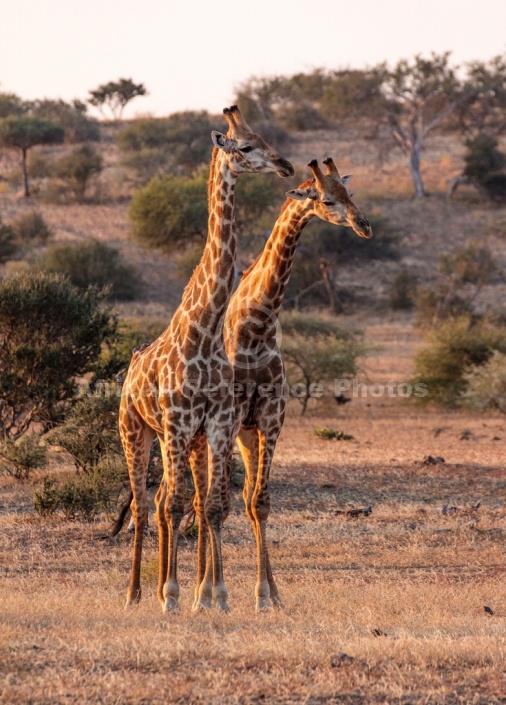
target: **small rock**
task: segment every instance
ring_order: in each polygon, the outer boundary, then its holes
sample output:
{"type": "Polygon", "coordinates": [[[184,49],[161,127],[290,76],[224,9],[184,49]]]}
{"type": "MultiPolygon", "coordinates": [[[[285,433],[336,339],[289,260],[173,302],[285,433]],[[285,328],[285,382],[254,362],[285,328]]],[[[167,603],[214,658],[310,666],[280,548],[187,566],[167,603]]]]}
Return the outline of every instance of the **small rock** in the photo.
{"type": "Polygon", "coordinates": [[[344,666],[350,665],[355,662],[355,658],[343,652],[330,656],[330,664],[332,668],[338,668],[344,666]]]}
{"type": "Polygon", "coordinates": [[[425,465],[436,465],[445,463],[445,459],[443,457],[439,456],[435,456],[427,455],[428,456],[424,456],[423,463],[425,465]]]}

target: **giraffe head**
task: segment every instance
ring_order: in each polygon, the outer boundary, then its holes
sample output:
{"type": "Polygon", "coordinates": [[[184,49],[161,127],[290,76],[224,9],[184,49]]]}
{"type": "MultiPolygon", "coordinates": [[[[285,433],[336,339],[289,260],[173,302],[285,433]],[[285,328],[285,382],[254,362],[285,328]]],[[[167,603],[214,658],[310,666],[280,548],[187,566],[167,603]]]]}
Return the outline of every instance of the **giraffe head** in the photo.
{"type": "Polygon", "coordinates": [[[229,127],[226,136],[216,131],[212,131],[212,139],[215,147],[225,152],[230,170],[235,174],[246,173],[267,172],[272,171],[283,177],[293,176],[294,172],[293,166],[274,149],[267,144],[263,138],[253,132],[240,112],[238,107],[234,106],[224,109],[223,113],[229,127]]]}
{"type": "Polygon", "coordinates": [[[351,196],[346,187],[346,183],[352,178],[348,175],[341,177],[332,159],[329,157],[323,161],[326,166],[326,175],[322,172],[315,158],[308,165],[314,176],[312,180],[304,183],[300,187],[287,192],[288,197],[299,200],[311,199],[315,214],[322,219],[336,224],[351,227],[357,235],[368,239],[372,237],[372,229],[369,222],[360,212],[352,200],[351,196]]]}

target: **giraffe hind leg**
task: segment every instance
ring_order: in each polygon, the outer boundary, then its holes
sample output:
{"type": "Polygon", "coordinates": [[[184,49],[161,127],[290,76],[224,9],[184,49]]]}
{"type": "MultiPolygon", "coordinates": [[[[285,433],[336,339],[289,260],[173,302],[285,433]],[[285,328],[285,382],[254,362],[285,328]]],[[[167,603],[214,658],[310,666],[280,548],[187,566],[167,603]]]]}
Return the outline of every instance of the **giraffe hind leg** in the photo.
{"type": "Polygon", "coordinates": [[[140,573],[144,532],[148,519],[148,503],[146,485],[146,477],[149,459],[149,452],[154,435],[153,431],[146,426],[135,410],[130,410],[128,418],[128,424],[122,423],[120,427],[122,442],[127,462],[133,498],[131,505],[131,509],[134,522],[134,542],[130,584],[127,592],[126,607],[139,602],[141,597],[140,573]]]}

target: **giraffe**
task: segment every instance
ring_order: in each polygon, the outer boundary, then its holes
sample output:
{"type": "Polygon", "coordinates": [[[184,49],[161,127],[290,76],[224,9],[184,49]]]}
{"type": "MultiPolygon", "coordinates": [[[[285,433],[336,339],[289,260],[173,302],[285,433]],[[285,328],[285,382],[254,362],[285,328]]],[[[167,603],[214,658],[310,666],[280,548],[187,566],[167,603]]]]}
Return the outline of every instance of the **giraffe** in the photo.
{"type": "Polygon", "coordinates": [[[205,487],[200,496],[199,515],[202,521],[203,539],[209,530],[212,562],[212,586],[210,594],[197,595],[195,607],[210,607],[212,598],[223,611],[228,609],[227,592],[223,577],[221,541],[223,478],[233,442],[232,432],[234,411],[231,387],[233,372],[224,350],[223,320],[233,287],[236,241],[234,210],[235,184],[240,173],[273,171],[283,177],[293,175],[293,167],[251,129],[235,105],[223,111],[228,127],[227,135],[212,131],[213,150],[208,187],[208,235],[203,255],[183,294],[181,302],[166,330],[152,344],[134,354],[124,380],[119,415],[120,434],[127,462],[133,499],[131,506],[135,527],[131,576],[126,605],[141,599],[140,570],[143,538],[148,512],[146,477],[150,446],[156,433],[160,442],[165,476],[157,496],[160,573],[158,598],[166,612],[179,606],[179,588],[177,580],[177,533],[184,507],[183,479],[192,444],[208,448],[209,478],[205,467],[205,483],[200,480],[198,486],[205,487]]]}
{"type": "MultiPolygon", "coordinates": [[[[341,178],[332,158],[323,161],[326,165],[326,174],[322,173],[315,159],[308,164],[314,176],[290,192],[262,253],[243,276],[229,303],[224,324],[225,349],[233,368],[236,410],[234,434],[244,461],[246,473],[243,495],[247,514],[252,524],[257,546],[257,579],[255,590],[257,610],[282,605],[282,600],[272,574],[266,543],[266,527],[270,504],[268,485],[270,467],[276,444],[283,424],[286,402],[286,380],[282,357],[277,340],[279,331],[277,318],[290,275],[299,238],[305,226],[314,216],[338,225],[350,226],[361,237],[372,238],[371,226],[352,201],[344,184],[352,178],[346,175],[341,178]]],[[[200,448],[201,457],[193,462],[205,464],[206,459],[200,448]]]]}

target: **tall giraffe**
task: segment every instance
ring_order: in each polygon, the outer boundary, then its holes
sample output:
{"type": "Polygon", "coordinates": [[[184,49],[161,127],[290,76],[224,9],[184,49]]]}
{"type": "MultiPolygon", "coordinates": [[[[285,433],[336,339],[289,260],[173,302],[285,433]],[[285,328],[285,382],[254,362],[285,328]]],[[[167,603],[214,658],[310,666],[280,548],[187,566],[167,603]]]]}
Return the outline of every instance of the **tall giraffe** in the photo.
{"type": "MultiPolygon", "coordinates": [[[[212,138],[214,146],[208,185],[208,237],[202,258],[183,294],[182,301],[166,330],[150,345],[133,356],[124,380],[119,417],[121,437],[128,467],[133,498],[131,507],[135,526],[131,579],[127,595],[127,605],[141,598],[140,569],[144,529],[148,515],[146,475],[151,443],[156,433],[160,441],[164,470],[163,490],[157,494],[160,547],[160,581],[158,597],[165,611],[178,608],[179,589],[177,578],[177,534],[184,507],[184,475],[192,445],[205,437],[209,448],[209,478],[203,502],[202,517],[210,535],[212,566],[212,595],[221,609],[228,609],[221,554],[222,497],[223,481],[233,441],[234,402],[231,387],[233,372],[224,350],[223,320],[233,287],[236,244],[234,205],[236,179],[242,173],[273,171],[284,177],[293,175],[293,167],[249,127],[236,105],[223,111],[229,128],[226,135],[213,131],[212,138]]],[[[201,603],[197,597],[196,607],[209,607],[210,596],[203,594],[201,603]]]]}
{"type": "MultiPolygon", "coordinates": [[[[226,314],[224,331],[226,352],[233,367],[236,402],[235,435],[245,464],[246,474],[243,495],[247,514],[253,526],[257,545],[257,580],[255,590],[257,609],[269,607],[273,604],[280,606],[282,601],[271,570],[266,543],[266,526],[270,505],[268,482],[271,463],[278,437],[283,424],[286,402],[285,390],[286,380],[283,362],[277,339],[278,327],[277,319],[291,271],[298,242],[304,226],[314,217],[339,225],[349,226],[361,237],[372,238],[371,226],[352,201],[345,184],[351,177],[341,177],[332,159],[327,158],[325,176],[314,159],[309,164],[314,176],[296,189],[290,191],[262,254],[244,275],[231,298],[226,314]]],[[[192,462],[206,465],[206,457],[200,448],[200,458],[192,462]]]]}

